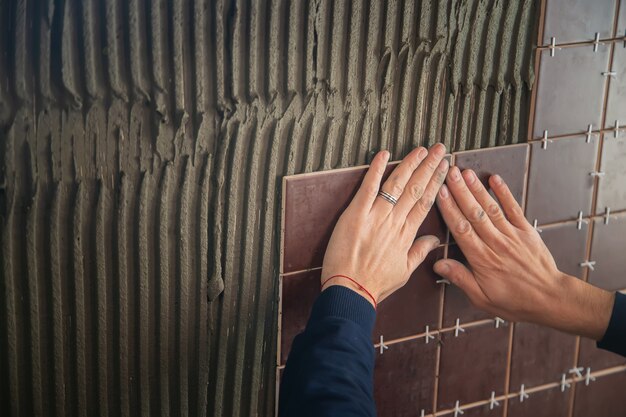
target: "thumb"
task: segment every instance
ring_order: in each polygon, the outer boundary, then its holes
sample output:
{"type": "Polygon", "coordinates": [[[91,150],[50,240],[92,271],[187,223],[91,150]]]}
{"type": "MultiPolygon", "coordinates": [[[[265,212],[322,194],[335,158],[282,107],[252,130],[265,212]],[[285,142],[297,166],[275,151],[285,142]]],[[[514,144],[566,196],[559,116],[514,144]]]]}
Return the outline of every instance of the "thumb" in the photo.
{"type": "Polygon", "coordinates": [[[408,266],[411,273],[421,264],[429,253],[433,250],[438,247],[440,243],[439,239],[435,236],[430,235],[426,235],[418,238],[414,241],[408,253],[408,266]]]}
{"type": "Polygon", "coordinates": [[[456,260],[448,259],[436,261],[433,267],[434,271],[439,275],[451,282],[462,290],[476,306],[483,306],[487,300],[476,280],[473,273],[464,265],[456,260]]]}

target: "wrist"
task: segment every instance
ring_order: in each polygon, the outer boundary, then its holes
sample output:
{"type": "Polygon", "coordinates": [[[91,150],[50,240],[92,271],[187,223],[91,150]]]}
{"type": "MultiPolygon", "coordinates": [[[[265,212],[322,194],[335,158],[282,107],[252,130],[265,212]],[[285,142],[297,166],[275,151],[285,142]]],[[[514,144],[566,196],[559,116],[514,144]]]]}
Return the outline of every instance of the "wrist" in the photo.
{"type": "Polygon", "coordinates": [[[598,340],[602,338],[607,328],[611,315],[614,298],[614,294],[610,292],[593,286],[575,277],[559,272],[552,291],[553,296],[549,297],[549,303],[546,307],[546,314],[537,322],[563,331],[598,340]]]}
{"type": "Polygon", "coordinates": [[[335,275],[322,281],[322,292],[332,286],[342,286],[347,288],[355,292],[364,298],[376,309],[378,301],[376,295],[370,292],[364,287],[349,277],[341,275],[335,275]]]}

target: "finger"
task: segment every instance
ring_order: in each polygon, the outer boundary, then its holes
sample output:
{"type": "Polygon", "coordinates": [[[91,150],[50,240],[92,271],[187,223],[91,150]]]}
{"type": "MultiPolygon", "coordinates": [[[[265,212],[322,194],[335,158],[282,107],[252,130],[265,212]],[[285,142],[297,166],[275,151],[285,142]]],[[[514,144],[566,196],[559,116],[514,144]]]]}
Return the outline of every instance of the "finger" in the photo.
{"type": "Polygon", "coordinates": [[[426,157],[420,164],[418,168],[414,171],[406,187],[405,191],[401,196],[394,210],[394,215],[396,212],[399,217],[407,218],[406,217],[415,205],[424,195],[426,188],[438,167],[445,153],[445,146],[441,144],[436,144],[431,148],[426,157]]]}
{"type": "Polygon", "coordinates": [[[363,180],[355,196],[349,206],[365,210],[366,210],[368,213],[376,199],[380,187],[380,183],[386,167],[390,155],[388,151],[381,151],[376,155],[367,171],[363,180]]]}
{"type": "Polygon", "coordinates": [[[486,245],[475,232],[472,226],[463,214],[450,194],[448,187],[444,184],[441,188],[437,196],[437,204],[444,219],[452,235],[459,246],[466,256],[470,256],[478,251],[482,251],[486,249],[486,245]]]}
{"type": "Polygon", "coordinates": [[[484,309],[488,303],[488,299],[478,284],[473,274],[466,266],[459,262],[451,259],[446,259],[444,260],[440,260],[435,263],[433,269],[439,275],[461,289],[475,306],[479,308],[484,309]]]}
{"type": "Polygon", "coordinates": [[[418,266],[422,263],[428,254],[433,250],[439,246],[440,242],[438,238],[434,236],[430,235],[426,235],[418,238],[414,241],[408,253],[408,268],[411,273],[416,270],[418,266]]]}
{"type": "MultiPolygon", "coordinates": [[[[395,169],[390,176],[381,187],[381,190],[394,197],[398,200],[403,193],[406,185],[415,170],[426,156],[428,153],[426,149],[422,147],[418,147],[409,153],[395,169]]],[[[388,213],[393,209],[394,205],[388,201],[382,198],[378,198],[374,205],[373,209],[379,210],[382,212],[388,213]]]]}
{"type": "Polygon", "coordinates": [[[489,217],[491,221],[501,233],[509,234],[512,230],[510,222],[506,218],[500,206],[487,190],[477,176],[473,170],[467,170],[462,173],[468,188],[474,197],[489,217]]]}
{"type": "Polygon", "coordinates": [[[509,188],[502,178],[498,175],[492,175],[489,180],[490,185],[502,207],[506,216],[511,224],[516,227],[524,230],[528,230],[532,229],[532,226],[525,217],[522,209],[511,192],[509,188]]]}
{"type": "Polygon", "coordinates": [[[469,190],[464,180],[458,167],[453,167],[449,170],[446,182],[453,197],[464,216],[471,224],[483,241],[489,244],[495,241],[501,234],[495,227],[480,205],[469,190]]]}
{"type": "Polygon", "coordinates": [[[406,220],[405,227],[413,237],[416,233],[431,209],[436,199],[438,193],[444,181],[449,168],[449,164],[447,160],[443,159],[440,162],[438,167],[427,186],[423,196],[415,203],[408,215],[406,220]]]}

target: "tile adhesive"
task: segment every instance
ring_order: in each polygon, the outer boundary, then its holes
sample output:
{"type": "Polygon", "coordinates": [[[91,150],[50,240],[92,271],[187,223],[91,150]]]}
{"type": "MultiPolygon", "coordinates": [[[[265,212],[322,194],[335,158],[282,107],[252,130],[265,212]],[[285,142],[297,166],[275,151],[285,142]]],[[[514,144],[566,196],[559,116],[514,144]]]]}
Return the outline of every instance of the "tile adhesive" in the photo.
{"type": "Polygon", "coordinates": [[[389,149],[397,160],[413,147],[442,141],[454,151],[526,141],[533,75],[533,50],[537,31],[538,1],[314,1],[104,0],[88,2],[8,0],[0,3],[0,201],[1,415],[165,415],[268,416],[274,413],[281,179],[283,175],[363,164],[379,149],[389,149]]]}

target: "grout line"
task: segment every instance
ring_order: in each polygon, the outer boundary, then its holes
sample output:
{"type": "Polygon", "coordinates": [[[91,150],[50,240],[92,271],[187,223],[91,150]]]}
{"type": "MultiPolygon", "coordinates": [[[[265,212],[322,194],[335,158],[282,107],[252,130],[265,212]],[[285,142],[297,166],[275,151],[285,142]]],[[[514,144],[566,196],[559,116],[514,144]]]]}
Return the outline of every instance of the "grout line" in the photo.
{"type": "Polygon", "coordinates": [[[280,241],[279,264],[279,272],[282,273],[284,272],[284,251],[285,229],[285,224],[286,192],[286,187],[287,177],[283,177],[281,184],[281,207],[280,232],[280,241]]]}
{"type": "MultiPolygon", "coordinates": [[[[567,220],[558,221],[550,223],[538,224],[538,227],[544,228],[545,227],[550,227],[562,225],[571,224],[575,225],[577,223],[577,219],[569,219],[567,220]]],[[[596,215],[583,216],[582,219],[588,223],[592,223],[595,220],[603,218],[605,214],[600,214],[596,215]]],[[[616,211],[610,213],[610,216],[618,216],[626,213],[626,209],[616,211]]]]}
{"type": "Polygon", "coordinates": [[[322,268],[321,266],[319,267],[314,267],[312,268],[295,271],[280,274],[281,277],[287,277],[303,273],[308,272],[319,270],[323,269],[322,268]]]}
{"type": "Polygon", "coordinates": [[[536,41],[537,46],[543,44],[543,40],[545,29],[545,20],[547,0],[541,0],[540,6],[540,10],[538,28],[537,43],[536,41]]]}
{"type": "MultiPolygon", "coordinates": [[[[598,378],[622,372],[626,372],[626,365],[621,365],[594,372],[591,372],[591,376],[598,378]]],[[[524,390],[528,395],[561,387],[559,382],[550,383],[541,385],[530,388],[524,390]]],[[[458,408],[462,410],[466,410],[483,406],[490,403],[490,399],[482,400],[462,405],[458,408]]],[[[506,401],[511,398],[518,397],[520,393],[519,391],[494,397],[497,401],[506,401]]],[[[453,409],[447,409],[432,414],[435,416],[441,416],[455,413],[453,409]]],[[[566,382],[571,383],[575,383],[584,381],[586,377],[573,377],[571,378],[566,378],[566,382]]],[[[568,389],[574,389],[574,384],[573,386],[568,389]]]]}
{"type": "MultiPolygon", "coordinates": [[[[583,131],[560,134],[552,136],[548,136],[550,140],[571,139],[582,137],[587,135],[588,131],[587,130],[583,131]]],[[[615,132],[615,128],[601,128],[591,131],[591,135],[597,135],[610,133],[611,134],[615,132]]],[[[539,143],[544,139],[541,137],[534,138],[528,139],[528,143],[539,143]]],[[[621,132],[626,131],[626,126],[622,126],[617,130],[621,132]]]]}
{"type": "MultiPolygon", "coordinates": [[[[435,374],[433,392],[433,402],[432,407],[433,413],[437,411],[438,398],[439,376],[440,369],[441,365],[441,354],[442,344],[437,340],[437,348],[435,362],[435,374]]],[[[440,292],[440,298],[438,320],[438,327],[439,329],[443,328],[443,320],[445,297],[446,285],[441,285],[440,292]]],[[[448,259],[448,253],[449,245],[447,244],[444,249],[444,259],[448,259]]],[[[446,240],[449,241],[449,233],[447,231],[446,240]]],[[[452,157],[450,162],[453,162],[452,157]]]]}
{"type": "MultiPolygon", "coordinates": [[[[512,361],[513,339],[514,335],[515,323],[511,323],[509,331],[509,342],[507,356],[507,361],[505,379],[505,384],[504,391],[505,395],[509,393],[510,385],[511,367],[512,361]]],[[[503,411],[503,415],[506,416],[508,412],[508,396],[504,399],[503,411]]]]}
{"type": "MultiPolygon", "coordinates": [[[[561,48],[570,48],[584,46],[592,46],[595,44],[595,40],[590,40],[586,41],[580,41],[560,43],[556,43],[555,46],[560,49],[561,48]]],[[[617,36],[613,35],[612,37],[599,39],[599,44],[608,44],[620,42],[624,41],[625,36],[617,36]]],[[[544,51],[549,49],[550,51],[551,45],[547,44],[537,45],[537,49],[544,51]]]]}
{"type": "MultiPolygon", "coordinates": [[[[575,381],[571,388],[571,390],[568,407],[569,407],[568,413],[568,417],[573,417],[574,412],[576,385],[575,381]]],[[[574,368],[578,367],[578,363],[580,352],[580,348],[581,336],[576,337],[574,356],[574,368]]]]}
{"type": "Polygon", "coordinates": [[[278,323],[277,324],[277,355],[276,360],[278,365],[281,365],[281,357],[282,351],[281,353],[282,335],[282,297],[283,277],[279,275],[278,292],[278,298],[277,319],[278,323]]]}

